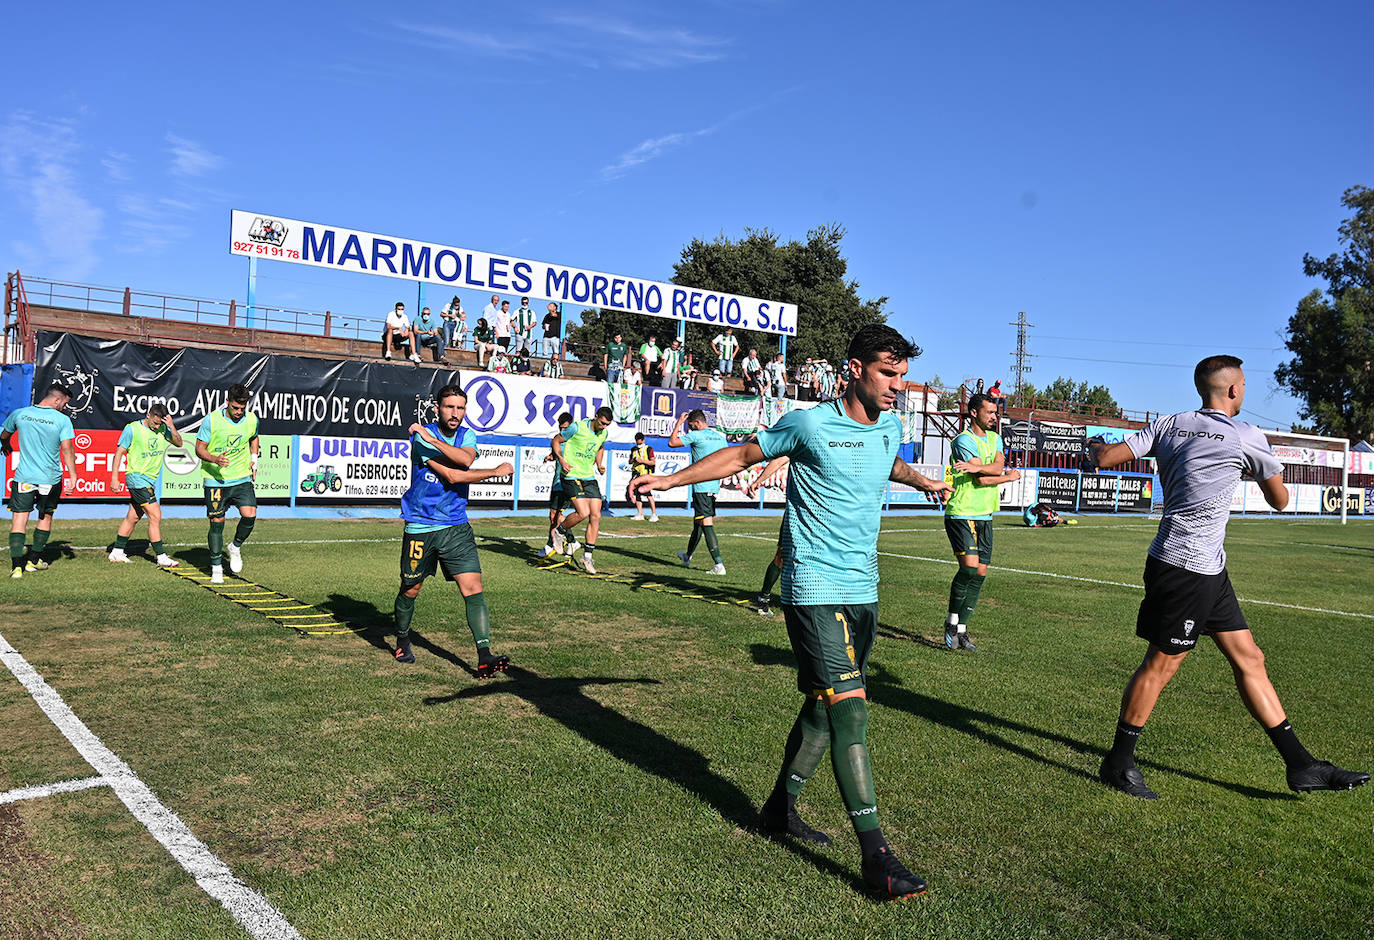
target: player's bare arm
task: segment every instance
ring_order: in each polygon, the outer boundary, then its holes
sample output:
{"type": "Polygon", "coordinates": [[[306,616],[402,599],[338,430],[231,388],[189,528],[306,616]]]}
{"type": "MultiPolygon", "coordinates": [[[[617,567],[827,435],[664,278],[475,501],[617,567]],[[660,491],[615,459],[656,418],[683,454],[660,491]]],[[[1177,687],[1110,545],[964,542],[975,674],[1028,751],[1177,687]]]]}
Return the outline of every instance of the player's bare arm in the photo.
{"type": "Polygon", "coordinates": [[[790,463],[790,456],[782,455],[768,462],[753,482],[748,485],[744,491],[746,495],[752,497],[772,480],[781,469],[790,463]]]}
{"type": "Polygon", "coordinates": [[[13,432],[7,430],[0,433],[0,452],[7,456],[11,453],[11,440],[13,432]]]}
{"type": "Polygon", "coordinates": [[[998,451],[993,461],[985,463],[980,460],[959,461],[953,464],[953,469],[981,478],[1001,475],[1005,468],[1005,453],[998,451]]]}
{"type": "Polygon", "coordinates": [[[416,423],[411,425],[409,430],[411,434],[419,436],[423,441],[437,450],[457,468],[468,469],[477,458],[476,448],[468,447],[460,448],[449,444],[430,432],[425,426],[416,423]]]}
{"type": "Polygon", "coordinates": [[[59,447],[64,469],[63,485],[64,493],[71,493],[76,488],[76,467],[74,445],[72,439],[62,440],[59,447]]]}
{"type": "Polygon", "coordinates": [[[455,467],[435,459],[430,459],[426,461],[427,468],[437,476],[449,483],[478,483],[494,477],[513,475],[513,465],[507,461],[493,468],[485,468],[473,469],[455,467]]]}
{"type": "Polygon", "coordinates": [[[555,456],[558,461],[563,472],[566,473],[570,472],[571,467],[562,454],[564,442],[562,435],[560,434],[553,438],[551,445],[555,456]]]}
{"type": "Polygon", "coordinates": [[[228,456],[221,454],[213,454],[208,448],[207,442],[197,439],[195,450],[196,456],[202,461],[222,467],[227,466],[229,462],[228,456]]]}
{"type": "Polygon", "coordinates": [[[911,486],[921,491],[936,494],[942,496],[948,496],[952,491],[952,487],[948,482],[931,480],[920,473],[900,458],[896,458],[889,479],[894,482],[911,486]]]}
{"type": "Polygon", "coordinates": [[[1289,500],[1289,491],[1282,478],[1282,472],[1259,482],[1260,489],[1266,501],[1273,509],[1281,511],[1287,507],[1289,500]]]}
{"type": "Polygon", "coordinates": [[[1103,441],[1089,441],[1089,455],[1091,463],[1098,469],[1111,469],[1136,459],[1135,455],[1127,444],[1123,442],[1107,444],[1103,441]]]}
{"type": "Polygon", "coordinates": [[[163,423],[168,432],[170,440],[173,446],[179,447],[183,445],[183,440],[180,432],[174,425],[169,417],[163,419],[163,423]]]}
{"type": "Polygon", "coordinates": [[[112,490],[117,492],[120,490],[119,473],[118,469],[123,463],[128,452],[125,448],[117,446],[113,460],[110,486],[112,490]]]}
{"type": "Polygon", "coordinates": [[[742,471],[763,460],[765,456],[757,443],[751,442],[717,451],[675,473],[663,476],[649,474],[632,481],[631,488],[633,493],[646,493],[650,491],[671,489],[677,486],[722,479],[742,471]]]}
{"type": "Polygon", "coordinates": [[[669,445],[673,447],[681,447],[685,444],[681,439],[680,434],[682,429],[688,418],[688,412],[683,412],[680,416],[669,438],[669,445]]]}

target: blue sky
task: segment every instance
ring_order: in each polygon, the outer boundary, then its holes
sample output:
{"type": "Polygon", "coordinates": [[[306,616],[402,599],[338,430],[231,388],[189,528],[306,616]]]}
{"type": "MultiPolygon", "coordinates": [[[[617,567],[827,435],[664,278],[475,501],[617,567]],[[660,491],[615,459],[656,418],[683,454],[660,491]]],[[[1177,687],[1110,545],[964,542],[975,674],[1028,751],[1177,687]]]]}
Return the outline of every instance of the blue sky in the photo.
{"type": "MultiPolygon", "coordinates": [[[[1313,283],[1301,274],[1301,255],[1335,252],[1344,189],[1374,183],[1374,122],[1367,62],[1344,37],[1369,35],[1374,9],[1368,2],[1159,4],[910,2],[839,5],[758,0],[666,4],[285,4],[244,9],[193,4],[19,8],[8,13],[7,79],[0,106],[0,261],[31,276],[207,297],[245,297],[247,261],[228,254],[229,209],[237,208],[665,281],[688,241],[765,226],[790,239],[825,221],[846,225],[845,251],[863,297],[888,296],[892,322],[926,347],[911,378],[1009,377],[1017,311],[1029,313],[1035,383],[1062,375],[1108,385],[1127,409],[1166,411],[1194,407],[1189,368],[1202,355],[1230,350],[1248,361],[1250,421],[1278,427],[1297,419],[1297,403],[1273,388],[1284,323],[1313,283]]],[[[394,280],[265,262],[259,268],[260,303],[376,317],[415,291],[394,280]]]]}

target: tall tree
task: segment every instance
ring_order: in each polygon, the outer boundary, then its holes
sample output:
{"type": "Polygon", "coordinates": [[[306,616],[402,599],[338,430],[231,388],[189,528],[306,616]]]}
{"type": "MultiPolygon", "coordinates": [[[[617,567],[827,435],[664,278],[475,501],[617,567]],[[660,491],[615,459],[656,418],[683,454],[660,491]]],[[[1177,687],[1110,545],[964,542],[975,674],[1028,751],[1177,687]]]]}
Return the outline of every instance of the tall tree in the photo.
{"type": "MultiPolygon", "coordinates": [[[[734,241],[722,235],[711,241],[696,238],[683,249],[671,281],[682,286],[733,293],[792,304],[798,309],[798,332],[788,339],[787,361],[791,367],[808,357],[828,359],[833,365],[842,361],[851,337],[859,328],[870,323],[887,321],[884,306],[889,298],[861,299],[857,280],[846,279],[847,261],[840,251],[845,229],[837,224],[824,224],[808,232],[805,243],[794,240],[784,243],[769,229],[746,229],[743,237],[734,241]]],[[[650,331],[655,332],[663,346],[677,334],[674,321],[594,309],[582,311],[582,324],[569,327],[568,340],[586,350],[603,347],[609,330],[619,328],[636,347],[650,331]]],[[[686,348],[709,373],[715,359],[709,344],[724,326],[688,323],[686,348]]],[[[737,330],[742,356],[755,347],[765,362],[778,351],[778,335],[737,330]]]]}
{"type": "Polygon", "coordinates": [[[1047,402],[1055,403],[1056,409],[1072,414],[1090,415],[1120,413],[1120,407],[1106,386],[1100,385],[1091,386],[1085,381],[1076,382],[1072,378],[1060,376],[1041,390],[1028,383],[1023,387],[1023,401],[1027,403],[1033,400],[1045,408],[1047,402]]]}
{"type": "Polygon", "coordinates": [[[1346,437],[1353,441],[1374,439],[1374,278],[1374,189],[1357,185],[1344,192],[1341,203],[1355,214],[1340,224],[1338,240],[1344,249],[1321,260],[1305,253],[1303,260],[1304,274],[1326,280],[1326,291],[1314,290],[1302,299],[1287,326],[1285,345],[1295,356],[1275,369],[1275,379],[1303,403],[1299,415],[1311,420],[1321,434],[1346,437]]]}

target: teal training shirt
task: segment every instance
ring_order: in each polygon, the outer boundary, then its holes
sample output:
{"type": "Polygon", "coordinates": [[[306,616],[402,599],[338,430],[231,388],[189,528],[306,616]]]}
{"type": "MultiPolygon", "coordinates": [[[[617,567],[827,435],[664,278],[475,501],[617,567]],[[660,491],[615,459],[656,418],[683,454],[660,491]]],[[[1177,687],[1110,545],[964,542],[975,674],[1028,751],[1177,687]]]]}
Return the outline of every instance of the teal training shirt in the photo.
{"type": "MultiPolygon", "coordinates": [[[[687,431],[679,434],[679,438],[689,447],[693,463],[700,461],[710,454],[729,446],[724,434],[710,427],[699,430],[687,431]]],[[[692,495],[712,495],[718,493],[720,488],[720,480],[712,480],[690,485],[692,495]]]]}
{"type": "Polygon", "coordinates": [[[780,538],[783,559],[782,603],[800,606],[876,603],[878,582],[877,545],[883,499],[902,438],[901,421],[889,411],[871,426],[851,420],[838,401],[785,414],[773,426],[758,433],[757,440],[767,459],[785,455],[791,458],[786,506],[780,538]]]}
{"type": "Polygon", "coordinates": [[[39,486],[58,483],[63,478],[60,457],[60,446],[63,441],[74,439],[74,427],[69,417],[59,410],[51,407],[33,405],[12,411],[3,424],[3,430],[15,432],[18,438],[18,461],[14,476],[15,481],[39,486]]]}
{"type": "Polygon", "coordinates": [[[1023,510],[1023,521],[1026,526],[1033,527],[1037,524],[1038,518],[1038,514],[1031,505],[1023,510]]]}

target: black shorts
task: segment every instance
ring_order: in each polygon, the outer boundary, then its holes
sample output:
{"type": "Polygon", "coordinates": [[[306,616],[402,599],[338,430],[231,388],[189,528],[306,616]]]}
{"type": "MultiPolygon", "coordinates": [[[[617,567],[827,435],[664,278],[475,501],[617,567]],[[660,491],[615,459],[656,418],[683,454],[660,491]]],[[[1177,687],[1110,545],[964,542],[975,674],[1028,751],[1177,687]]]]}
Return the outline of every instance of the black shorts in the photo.
{"type": "Polygon", "coordinates": [[[698,521],[706,518],[713,517],[716,513],[716,494],[697,494],[693,493],[692,498],[693,519],[698,521]]]}
{"type": "Polygon", "coordinates": [[[9,508],[12,513],[32,513],[36,508],[40,516],[53,514],[62,497],[62,482],[53,483],[47,495],[40,493],[36,484],[21,483],[17,480],[12,482],[12,489],[8,501],[9,508]]]}
{"type": "Polygon", "coordinates": [[[786,626],[798,667],[798,689],[809,696],[864,688],[866,664],[872,649],[878,621],[876,602],[871,604],[783,606],[786,626]]]}
{"type": "Polygon", "coordinates": [[[410,344],[410,333],[394,332],[390,334],[390,348],[394,349],[409,348],[410,344]]]}
{"type": "Polygon", "coordinates": [[[127,490],[130,502],[133,507],[140,510],[150,504],[156,504],[158,500],[154,488],[132,487],[128,487],[127,490]]]}
{"type": "Polygon", "coordinates": [[[946,532],[955,555],[959,557],[976,554],[981,564],[989,564],[992,556],[993,536],[991,520],[977,520],[945,516],[946,532]]]}
{"type": "Polygon", "coordinates": [[[551,487],[548,503],[548,509],[555,511],[563,511],[571,507],[571,504],[565,493],[561,478],[557,485],[551,487]]]}
{"type": "Polygon", "coordinates": [[[1237,600],[1226,570],[1211,575],[1197,574],[1148,556],[1144,573],[1145,597],[1139,608],[1136,633],[1168,655],[1184,653],[1194,648],[1200,635],[1249,629],[1237,600]]]}

